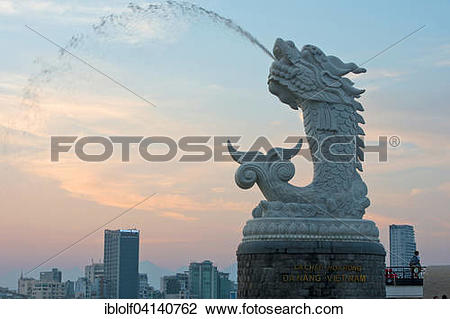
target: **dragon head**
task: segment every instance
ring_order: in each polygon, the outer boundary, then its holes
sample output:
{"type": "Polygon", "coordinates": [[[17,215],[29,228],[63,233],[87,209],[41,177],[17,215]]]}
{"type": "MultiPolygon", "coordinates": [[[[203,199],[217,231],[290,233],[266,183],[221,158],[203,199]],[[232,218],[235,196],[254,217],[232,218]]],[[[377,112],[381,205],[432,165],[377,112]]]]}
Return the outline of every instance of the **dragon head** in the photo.
{"type": "Polygon", "coordinates": [[[275,42],[273,52],[275,59],[271,66],[268,80],[269,90],[272,94],[276,95],[282,102],[287,104],[294,109],[303,108],[306,101],[316,101],[345,104],[352,106],[356,109],[361,110],[362,108],[360,104],[354,100],[365,91],[353,87],[353,82],[342,76],[350,72],[355,73],[361,73],[367,71],[353,63],[345,63],[335,56],[327,56],[318,48],[312,45],[305,45],[300,52],[292,41],[285,41],[279,38],[275,42]]]}

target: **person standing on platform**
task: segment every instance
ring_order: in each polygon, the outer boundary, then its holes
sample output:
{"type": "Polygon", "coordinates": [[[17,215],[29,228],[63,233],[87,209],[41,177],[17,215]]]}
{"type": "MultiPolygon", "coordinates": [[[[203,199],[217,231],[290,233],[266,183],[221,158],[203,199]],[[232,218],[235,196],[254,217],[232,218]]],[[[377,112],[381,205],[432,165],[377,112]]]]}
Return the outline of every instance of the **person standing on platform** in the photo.
{"type": "Polygon", "coordinates": [[[411,258],[409,263],[411,271],[412,278],[418,279],[419,278],[419,274],[421,270],[420,259],[418,250],[417,252],[416,250],[413,257],[411,258]]]}

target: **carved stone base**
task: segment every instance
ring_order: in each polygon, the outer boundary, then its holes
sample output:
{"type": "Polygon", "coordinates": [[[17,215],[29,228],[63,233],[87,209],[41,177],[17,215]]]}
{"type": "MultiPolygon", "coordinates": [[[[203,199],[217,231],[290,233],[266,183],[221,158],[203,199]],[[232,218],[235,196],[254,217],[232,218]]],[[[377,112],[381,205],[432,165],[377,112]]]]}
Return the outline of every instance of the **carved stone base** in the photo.
{"type": "Polygon", "coordinates": [[[249,241],[241,243],[237,251],[238,267],[238,298],[385,298],[385,280],[384,276],[385,262],[385,251],[382,245],[377,242],[322,241],[249,241]]]}
{"type": "Polygon", "coordinates": [[[274,241],[279,240],[292,241],[352,241],[362,241],[364,242],[369,241],[378,242],[379,231],[374,222],[369,220],[357,219],[319,218],[301,218],[279,217],[272,217],[270,218],[256,218],[248,220],[243,230],[243,242],[252,241],[274,241]]]}

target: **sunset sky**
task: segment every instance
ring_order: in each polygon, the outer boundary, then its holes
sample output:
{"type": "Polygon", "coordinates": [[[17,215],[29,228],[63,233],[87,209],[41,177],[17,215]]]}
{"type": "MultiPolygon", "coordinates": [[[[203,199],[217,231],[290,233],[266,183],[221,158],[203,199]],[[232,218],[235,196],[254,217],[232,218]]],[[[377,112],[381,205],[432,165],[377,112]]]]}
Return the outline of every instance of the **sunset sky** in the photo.
{"type": "MultiPolygon", "coordinates": [[[[132,16],[126,1],[13,1],[0,1],[0,168],[2,182],[0,188],[0,286],[13,286],[19,272],[29,270],[47,258],[155,191],[156,196],[107,227],[111,229],[135,227],[141,230],[141,259],[174,270],[193,261],[211,259],[221,268],[233,264],[243,225],[251,216],[251,211],[263,197],[257,188],[245,191],[234,184],[235,163],[179,163],[181,152],[171,162],[151,163],[139,158],[137,147],[131,148],[131,162],[120,162],[121,148],[117,146],[111,159],[101,163],[80,162],[72,151],[62,155],[59,162],[50,162],[50,135],[150,136],[163,135],[177,140],[186,135],[242,136],[240,146],[247,149],[258,136],[265,136],[278,147],[288,135],[304,135],[301,113],[289,109],[267,90],[267,77],[271,59],[258,48],[234,32],[204,18],[189,16],[132,16]],[[56,47],[27,29],[27,24],[61,45],[66,46],[74,34],[82,41],[69,50],[158,106],[152,106],[70,56],[60,56],[56,47]],[[110,13],[123,14],[124,27],[110,26],[102,36],[92,31],[92,25],[110,13]]],[[[388,226],[393,223],[414,225],[423,264],[450,264],[450,125],[450,37],[449,2],[378,1],[374,2],[214,0],[193,2],[233,20],[254,35],[271,50],[276,37],[293,40],[300,48],[306,44],[318,45],[326,54],[338,56],[346,62],[362,63],[424,24],[423,29],[364,65],[368,72],[351,78],[358,87],[368,90],[359,100],[364,106],[366,145],[376,145],[379,136],[399,136],[400,147],[389,148],[388,162],[379,163],[376,154],[367,154],[362,176],[368,186],[371,203],[364,218],[375,220],[380,230],[382,243],[388,248],[388,226]]],[[[40,270],[56,267],[67,269],[82,266],[103,257],[103,231],[99,231],[30,275],[38,276],[40,270]]],[[[307,185],[312,179],[312,164],[297,157],[294,185],[307,185]]]]}

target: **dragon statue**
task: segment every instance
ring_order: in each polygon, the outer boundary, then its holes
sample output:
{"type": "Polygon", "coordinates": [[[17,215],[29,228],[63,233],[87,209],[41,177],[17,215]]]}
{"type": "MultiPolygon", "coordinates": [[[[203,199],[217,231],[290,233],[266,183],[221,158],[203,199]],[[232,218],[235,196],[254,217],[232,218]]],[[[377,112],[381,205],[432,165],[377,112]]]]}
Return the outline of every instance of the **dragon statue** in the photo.
{"type": "Polygon", "coordinates": [[[373,222],[361,219],[370,203],[367,197],[367,188],[358,172],[362,170],[364,142],[360,136],[365,134],[359,124],[364,124],[364,120],[358,112],[364,111],[362,105],[356,101],[365,90],[353,87],[353,82],[344,76],[349,73],[361,73],[367,71],[353,63],[345,63],[335,56],[327,56],[318,48],[312,45],[306,45],[299,51],[293,42],[276,39],[273,51],[275,59],[271,66],[268,81],[269,91],[294,110],[301,109],[308,143],[312,155],[314,173],[312,182],[303,188],[288,183],[295,173],[295,168],[290,160],[299,152],[302,145],[302,140],[292,149],[273,148],[267,153],[237,151],[229,142],[228,149],[233,159],[240,164],[235,176],[236,184],[243,189],[251,188],[256,182],[266,199],[253,210],[253,220],[248,221],[244,229],[244,240],[290,239],[318,239],[371,240],[378,241],[378,230],[373,222]]]}

